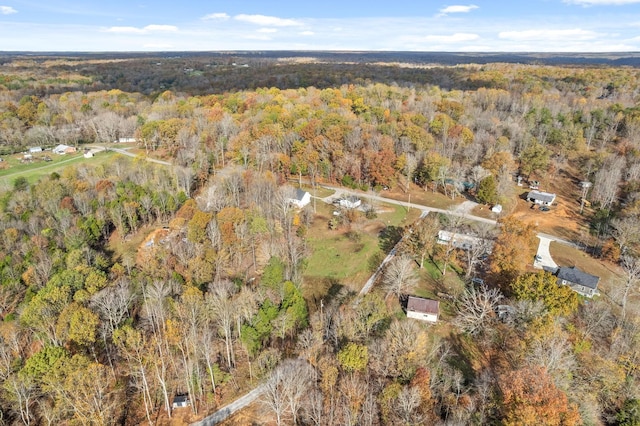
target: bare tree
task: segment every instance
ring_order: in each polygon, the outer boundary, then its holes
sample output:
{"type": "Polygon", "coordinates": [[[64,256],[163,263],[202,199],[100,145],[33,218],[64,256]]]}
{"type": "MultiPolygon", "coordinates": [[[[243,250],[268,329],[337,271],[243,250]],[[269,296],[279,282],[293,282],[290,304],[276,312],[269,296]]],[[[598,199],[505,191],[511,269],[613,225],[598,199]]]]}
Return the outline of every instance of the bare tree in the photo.
{"type": "Polygon", "coordinates": [[[482,332],[495,318],[495,310],[503,296],[498,288],[489,289],[485,284],[479,287],[471,287],[461,294],[458,301],[458,315],[455,322],[463,331],[472,335],[476,335],[482,332]]]}
{"type": "Polygon", "coordinates": [[[389,294],[393,293],[395,295],[399,298],[413,289],[418,282],[418,278],[413,267],[413,261],[408,255],[402,255],[393,259],[387,268],[383,280],[383,285],[389,294]]]}
{"type": "Polygon", "coordinates": [[[274,412],[277,425],[281,425],[285,419],[291,416],[293,425],[297,424],[298,415],[305,396],[310,391],[314,388],[313,383],[313,379],[315,375],[311,366],[303,360],[297,359],[287,359],[273,371],[264,386],[264,391],[261,398],[261,402],[274,412]]]}
{"type": "Polygon", "coordinates": [[[591,196],[592,201],[599,202],[602,208],[609,208],[618,198],[618,187],[622,177],[623,168],[625,167],[625,158],[616,155],[612,155],[607,158],[602,166],[595,175],[593,188],[591,196]]]}
{"type": "Polygon", "coordinates": [[[621,265],[625,274],[623,284],[621,291],[620,301],[622,309],[621,316],[621,322],[624,322],[626,317],[628,297],[630,293],[637,285],[640,280],[640,259],[630,255],[623,255],[621,261],[621,265]]]}

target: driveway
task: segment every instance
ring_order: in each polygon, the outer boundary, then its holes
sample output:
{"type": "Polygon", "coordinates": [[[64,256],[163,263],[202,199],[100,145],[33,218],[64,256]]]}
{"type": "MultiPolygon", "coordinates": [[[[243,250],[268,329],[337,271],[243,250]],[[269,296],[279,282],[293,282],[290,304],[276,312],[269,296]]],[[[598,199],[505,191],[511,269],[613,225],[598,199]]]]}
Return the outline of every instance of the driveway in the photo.
{"type": "Polygon", "coordinates": [[[557,270],[558,266],[553,260],[550,254],[549,247],[552,239],[539,235],[537,237],[540,241],[538,248],[536,257],[534,260],[533,266],[539,269],[543,269],[546,271],[554,272],[557,270]]]}

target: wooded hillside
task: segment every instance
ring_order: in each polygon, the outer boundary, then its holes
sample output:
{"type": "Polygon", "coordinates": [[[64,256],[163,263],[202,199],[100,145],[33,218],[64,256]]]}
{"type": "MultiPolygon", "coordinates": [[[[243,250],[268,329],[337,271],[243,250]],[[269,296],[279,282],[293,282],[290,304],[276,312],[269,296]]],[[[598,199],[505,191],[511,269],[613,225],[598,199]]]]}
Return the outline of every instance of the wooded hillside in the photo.
{"type": "MultiPolygon", "coordinates": [[[[165,69],[158,57],[136,61],[36,62],[17,57],[0,69],[0,155],[16,157],[31,147],[130,148],[139,158],[118,155],[99,165],[84,160],[34,182],[22,177],[11,179],[0,195],[0,411],[6,424],[160,424],[195,421],[258,384],[265,383],[260,422],[311,425],[378,424],[639,425],[637,289],[640,278],[640,147],[639,72],[636,68],[544,66],[496,63],[450,67],[409,67],[303,63],[246,67],[200,60],[165,69]],[[616,272],[600,281],[601,295],[587,300],[531,266],[537,243],[536,226],[508,216],[520,197],[516,176],[569,196],[577,213],[583,194],[590,206],[574,219],[579,230],[569,236],[591,259],[616,272]],[[363,199],[388,190],[400,197],[440,193],[438,200],[457,205],[467,197],[483,204],[506,206],[498,228],[480,227],[455,216],[431,214],[406,228],[374,220],[382,209],[342,212],[312,204],[298,210],[291,205],[296,186],[313,191],[327,184],[359,191],[363,199]],[[367,257],[372,271],[400,238],[399,251],[370,293],[359,298],[354,287],[327,273],[325,288],[305,275],[314,248],[346,238],[356,254],[375,227],[380,248],[367,257]],[[441,322],[432,327],[405,317],[406,297],[420,291],[441,301],[441,322]],[[492,243],[465,250],[435,242],[439,229],[470,233],[492,243]],[[188,394],[190,408],[172,408],[176,394],[188,394]],[[507,319],[497,317],[497,305],[509,305],[507,319]],[[311,234],[335,237],[310,244],[311,234]],[[165,160],[172,165],[150,164],[143,157],[165,160]],[[131,144],[113,143],[124,138],[136,140],[131,144]],[[578,184],[592,182],[584,194],[578,184]],[[434,270],[433,288],[425,284],[434,270]],[[482,275],[484,286],[470,281],[482,275]]],[[[12,166],[0,161],[0,177],[11,176],[12,166]]],[[[350,261],[349,252],[326,263],[350,261]]]]}

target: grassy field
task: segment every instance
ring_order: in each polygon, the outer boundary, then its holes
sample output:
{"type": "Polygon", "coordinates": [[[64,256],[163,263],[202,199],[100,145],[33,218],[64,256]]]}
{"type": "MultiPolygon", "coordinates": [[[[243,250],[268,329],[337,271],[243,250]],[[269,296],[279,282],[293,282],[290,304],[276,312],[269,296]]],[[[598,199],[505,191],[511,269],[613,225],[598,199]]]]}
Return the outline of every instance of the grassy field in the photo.
{"type": "Polygon", "coordinates": [[[334,230],[328,229],[328,222],[332,216],[333,207],[324,203],[318,203],[315,219],[307,234],[307,240],[311,253],[308,258],[304,276],[307,287],[306,292],[308,297],[320,297],[332,291],[331,288],[345,286],[354,291],[359,291],[362,286],[371,275],[369,264],[373,257],[387,255],[381,250],[380,232],[387,227],[401,227],[411,223],[419,217],[419,210],[411,210],[408,215],[405,207],[382,205],[377,218],[369,220],[362,217],[360,221],[352,225],[350,233],[345,227],[334,230]]]}
{"type": "Polygon", "coordinates": [[[0,171],[0,187],[5,188],[10,188],[17,177],[25,177],[29,183],[33,183],[37,181],[42,177],[50,174],[54,172],[59,172],[69,166],[85,162],[92,164],[97,164],[109,161],[117,153],[111,152],[103,152],[99,153],[94,157],[89,159],[85,159],[82,153],[70,154],[61,156],[49,152],[36,154],[35,153],[33,162],[22,163],[16,154],[4,157],[4,161],[1,163],[3,167],[0,171]],[[52,159],[47,162],[43,160],[46,154],[52,159]]]}

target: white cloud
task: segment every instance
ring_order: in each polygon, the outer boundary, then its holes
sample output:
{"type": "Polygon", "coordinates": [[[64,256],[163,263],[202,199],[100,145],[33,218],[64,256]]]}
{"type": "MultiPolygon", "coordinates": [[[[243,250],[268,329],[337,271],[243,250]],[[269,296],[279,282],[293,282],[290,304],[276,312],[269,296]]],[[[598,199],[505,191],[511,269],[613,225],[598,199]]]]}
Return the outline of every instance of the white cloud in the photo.
{"type": "Polygon", "coordinates": [[[471,4],[473,5],[454,5],[445,7],[439,10],[441,16],[452,13],[467,13],[475,9],[478,9],[478,6],[471,4]]]}
{"type": "Polygon", "coordinates": [[[274,33],[278,31],[277,29],[273,28],[261,28],[257,30],[257,32],[264,33],[274,33]]]}
{"type": "Polygon", "coordinates": [[[17,13],[17,10],[12,7],[8,6],[0,6],[0,14],[5,15],[13,14],[17,13]]]}
{"type": "Polygon", "coordinates": [[[300,22],[295,20],[263,15],[251,15],[241,14],[235,16],[234,19],[240,21],[263,26],[279,26],[283,27],[290,26],[299,26],[304,25],[300,22]]]}
{"type": "Polygon", "coordinates": [[[148,25],[143,28],[144,31],[149,32],[177,32],[178,30],[179,29],[175,26],[171,25],[155,25],[151,24],[153,25],[148,25]]]}
{"type": "Polygon", "coordinates": [[[144,34],[154,32],[177,32],[178,30],[177,26],[167,25],[148,25],[142,28],[127,26],[117,26],[111,27],[103,31],[108,32],[124,34],[144,34]]]}
{"type": "Polygon", "coordinates": [[[586,6],[612,5],[624,5],[631,4],[640,3],[640,0],[563,0],[565,3],[586,6]]]}
{"type": "Polygon", "coordinates": [[[423,41],[439,43],[457,43],[471,41],[479,39],[479,35],[471,33],[455,33],[450,35],[432,35],[426,36],[422,38],[423,41]]]}
{"type": "Polygon", "coordinates": [[[544,41],[567,41],[590,40],[595,39],[599,36],[596,32],[580,29],[545,30],[542,29],[538,30],[508,31],[501,32],[498,34],[498,38],[517,41],[535,41],[539,42],[544,41]]]}
{"type": "Polygon", "coordinates": [[[316,34],[312,31],[303,31],[299,33],[300,35],[307,36],[312,36],[316,34]]]}
{"type": "Polygon", "coordinates": [[[140,33],[140,34],[144,33],[144,30],[140,28],[128,26],[115,26],[109,28],[105,30],[105,32],[109,32],[118,33],[129,34],[140,33]]]}
{"type": "Polygon", "coordinates": [[[212,14],[208,14],[201,18],[203,20],[227,20],[231,17],[226,13],[210,13],[212,14]]]}

